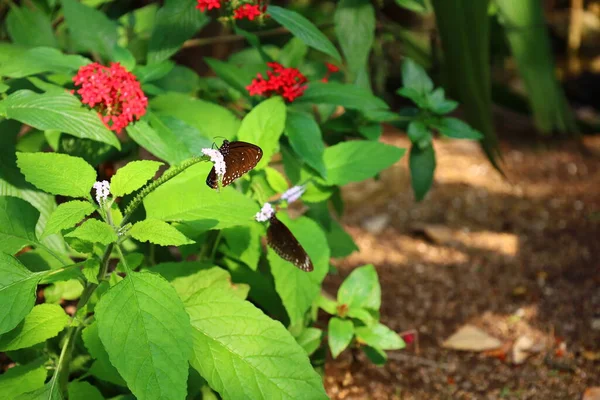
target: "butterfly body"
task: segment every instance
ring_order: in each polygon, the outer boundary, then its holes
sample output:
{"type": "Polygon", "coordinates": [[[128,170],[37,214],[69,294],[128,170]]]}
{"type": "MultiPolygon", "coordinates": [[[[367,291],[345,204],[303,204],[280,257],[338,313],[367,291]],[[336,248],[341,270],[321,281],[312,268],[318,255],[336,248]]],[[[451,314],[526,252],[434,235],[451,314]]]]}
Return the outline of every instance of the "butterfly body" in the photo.
{"type": "Polygon", "coordinates": [[[314,267],[310,258],[304,249],[289,229],[273,214],[270,219],[270,223],[267,232],[267,243],[280,257],[292,263],[301,270],[308,272],[313,271],[314,267]]]}
{"type": "MultiPolygon", "coordinates": [[[[218,150],[223,156],[226,167],[222,180],[222,186],[225,187],[255,167],[262,158],[263,153],[261,148],[253,144],[240,141],[229,142],[228,140],[224,140],[222,145],[218,150]]],[[[207,185],[214,189],[218,189],[218,177],[213,166],[206,179],[207,185]]]]}

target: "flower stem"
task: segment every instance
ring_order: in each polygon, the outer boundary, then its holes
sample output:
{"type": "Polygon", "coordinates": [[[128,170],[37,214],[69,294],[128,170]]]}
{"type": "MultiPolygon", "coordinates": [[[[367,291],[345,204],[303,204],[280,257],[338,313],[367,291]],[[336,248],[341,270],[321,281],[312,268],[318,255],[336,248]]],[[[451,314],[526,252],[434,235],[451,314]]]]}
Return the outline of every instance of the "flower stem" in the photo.
{"type": "Polygon", "coordinates": [[[160,177],[147,185],[129,202],[125,209],[125,215],[121,223],[121,227],[125,225],[130,218],[132,214],[142,202],[145,197],[164,183],[181,173],[192,165],[202,161],[207,161],[210,159],[205,156],[200,156],[188,159],[179,165],[168,170],[160,177]]]}

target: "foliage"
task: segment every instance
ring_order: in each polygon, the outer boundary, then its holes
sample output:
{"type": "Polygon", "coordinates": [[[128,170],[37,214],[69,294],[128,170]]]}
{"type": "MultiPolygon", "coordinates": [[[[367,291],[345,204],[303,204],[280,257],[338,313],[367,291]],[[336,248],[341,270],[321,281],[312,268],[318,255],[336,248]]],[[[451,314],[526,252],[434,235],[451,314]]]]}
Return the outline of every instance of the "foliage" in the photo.
{"type": "MultiPolygon", "coordinates": [[[[407,58],[401,66],[405,85],[397,91],[416,105],[407,112],[392,112],[387,103],[373,93],[368,82],[368,62],[375,35],[375,9],[369,0],[340,1],[333,19],[341,53],[324,30],[294,10],[243,1],[244,8],[215,7],[216,0],[191,1],[172,0],[131,10],[116,2],[63,0],[59,3],[39,1],[21,6],[11,3],[6,28],[11,41],[0,43],[0,304],[0,349],[18,364],[0,377],[0,392],[16,398],[101,398],[115,395],[149,399],[215,398],[214,390],[224,399],[327,398],[321,377],[312,366],[321,360],[328,345],[334,358],[351,345],[362,349],[374,363],[385,363],[386,351],[404,348],[402,338],[378,321],[382,293],[374,265],[356,268],[342,284],[334,301],[322,293],[322,284],[330,270],[330,257],[345,257],[358,248],[328,207],[343,210],[340,186],[373,178],[402,159],[406,150],[379,142],[382,122],[408,122],[411,172],[416,199],[422,199],[432,184],[436,160],[431,140],[435,132],[449,138],[479,140],[482,135],[457,119],[445,116],[458,105],[437,88],[419,65],[407,58]],[[231,24],[252,45],[224,60],[206,59],[217,77],[203,77],[168,58],[194,43],[193,36],[211,20],[211,5],[223,12],[219,20],[231,24]],[[262,159],[232,184],[215,191],[206,185],[206,177],[221,153],[209,149],[215,137],[252,143],[262,148],[262,159]],[[266,226],[254,218],[267,200],[277,208],[277,215],[311,258],[315,270],[305,273],[262,244],[266,226]],[[280,45],[262,45],[256,33],[240,29],[244,18],[250,23],[282,25],[293,37],[280,45]],[[292,220],[286,210],[301,192],[306,214],[292,220]],[[316,327],[318,308],[331,315],[326,332],[316,327]],[[277,89],[250,91],[268,81],[277,83],[277,89]]],[[[426,11],[425,1],[397,1],[418,12],[426,11]]]]}

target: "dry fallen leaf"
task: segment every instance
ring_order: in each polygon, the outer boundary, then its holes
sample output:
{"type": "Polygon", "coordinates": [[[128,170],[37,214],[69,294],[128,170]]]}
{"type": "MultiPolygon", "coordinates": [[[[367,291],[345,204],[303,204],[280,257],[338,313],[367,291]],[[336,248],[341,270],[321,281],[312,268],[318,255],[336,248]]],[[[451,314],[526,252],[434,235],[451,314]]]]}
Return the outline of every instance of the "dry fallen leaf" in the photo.
{"type": "Polygon", "coordinates": [[[445,341],[442,345],[442,347],[456,350],[471,351],[475,351],[477,352],[496,349],[502,346],[502,342],[499,340],[489,335],[480,329],[472,325],[466,325],[462,327],[445,341]]]}
{"type": "Polygon", "coordinates": [[[527,336],[520,336],[515,342],[512,349],[512,362],[517,365],[522,364],[531,354],[529,350],[533,347],[534,343],[532,339],[527,336]]]}
{"type": "Polygon", "coordinates": [[[591,387],[586,389],[583,395],[582,400],[600,400],[600,387],[591,387]]]}

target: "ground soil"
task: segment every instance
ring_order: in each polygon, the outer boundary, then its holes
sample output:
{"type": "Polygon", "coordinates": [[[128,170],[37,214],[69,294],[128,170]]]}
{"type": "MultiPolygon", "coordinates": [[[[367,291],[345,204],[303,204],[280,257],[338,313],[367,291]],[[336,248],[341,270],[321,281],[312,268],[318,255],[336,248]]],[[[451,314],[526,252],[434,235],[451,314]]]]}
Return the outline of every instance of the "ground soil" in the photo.
{"type": "MultiPolygon", "coordinates": [[[[388,352],[389,362],[383,367],[374,366],[359,352],[356,358],[348,351],[326,365],[326,388],[332,399],[581,399],[586,388],[600,384],[600,137],[585,137],[585,147],[575,141],[536,137],[532,126],[513,115],[500,114],[497,122],[503,157],[504,178],[491,167],[477,145],[464,141],[436,140],[437,165],[434,185],[424,201],[416,203],[410,188],[407,156],[375,180],[347,186],[343,192],[348,207],[342,221],[361,251],[335,262],[340,274],[326,278],[325,289],[334,294],[341,282],[355,267],[371,263],[375,265],[380,277],[382,289],[381,321],[399,332],[415,328],[418,332],[418,350],[413,342],[405,350],[388,352]],[[443,348],[441,343],[465,323],[474,325],[505,343],[501,350],[489,352],[461,352],[443,348]],[[513,365],[510,347],[520,336],[527,336],[535,342],[533,354],[521,365],[513,365]]],[[[381,141],[407,148],[409,143],[402,132],[387,129],[381,141]]]]}

